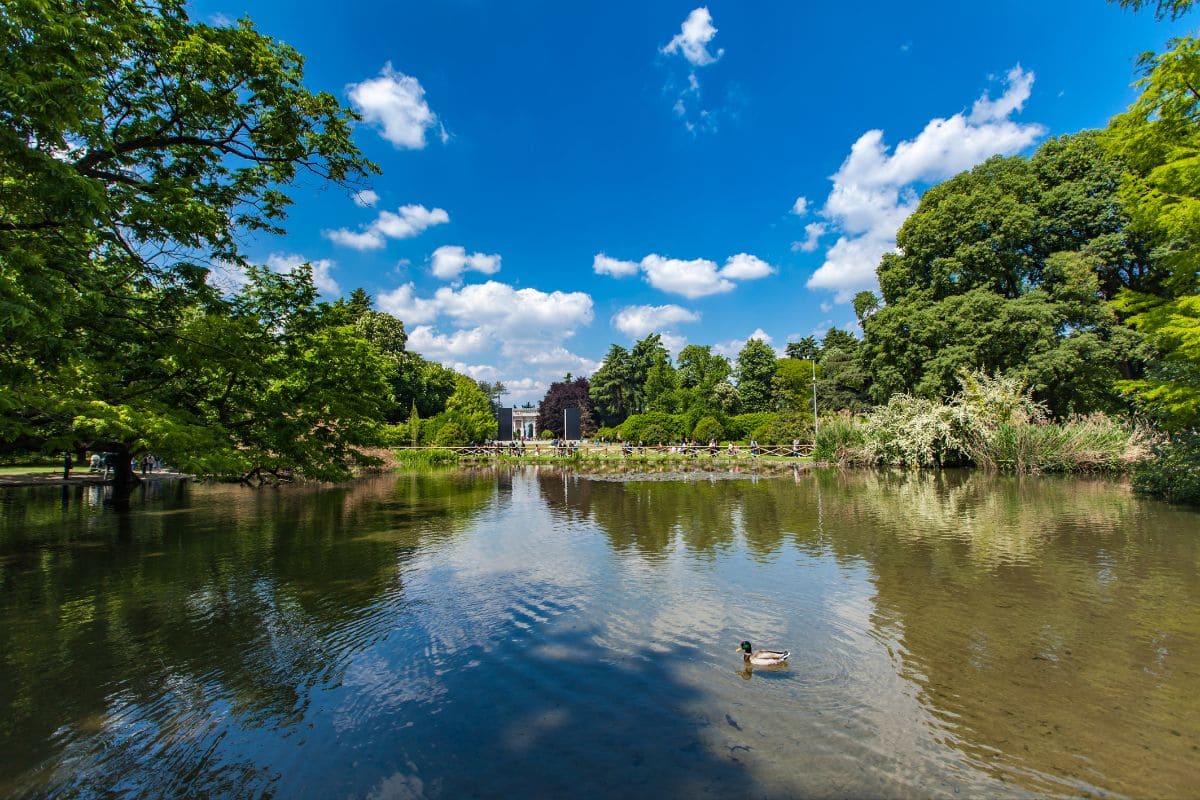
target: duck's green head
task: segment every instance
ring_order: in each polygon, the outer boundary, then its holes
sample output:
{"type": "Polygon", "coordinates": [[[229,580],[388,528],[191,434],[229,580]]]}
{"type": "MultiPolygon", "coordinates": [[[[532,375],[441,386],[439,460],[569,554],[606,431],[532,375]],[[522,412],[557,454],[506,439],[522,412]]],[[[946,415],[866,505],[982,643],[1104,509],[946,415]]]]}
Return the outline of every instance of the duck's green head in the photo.
{"type": "Polygon", "coordinates": [[[739,647],[739,652],[750,653],[752,652],[752,644],[748,641],[742,641],[739,647]]]}

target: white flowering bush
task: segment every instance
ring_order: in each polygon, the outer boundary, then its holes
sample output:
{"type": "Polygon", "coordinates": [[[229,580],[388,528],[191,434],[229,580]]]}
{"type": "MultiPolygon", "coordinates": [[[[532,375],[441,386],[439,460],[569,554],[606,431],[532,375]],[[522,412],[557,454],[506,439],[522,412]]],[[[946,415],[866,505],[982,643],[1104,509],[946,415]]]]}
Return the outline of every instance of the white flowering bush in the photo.
{"type": "Polygon", "coordinates": [[[874,463],[913,466],[931,466],[961,463],[964,459],[967,436],[962,416],[955,407],[904,394],[893,396],[885,406],[878,407],[869,414],[864,426],[865,447],[874,463]]]}
{"type": "Polygon", "coordinates": [[[961,375],[961,391],[945,403],[902,394],[893,396],[886,405],[874,409],[863,421],[844,420],[841,427],[830,430],[838,436],[818,436],[818,453],[842,462],[921,467],[964,464],[1009,471],[1068,471],[1123,470],[1147,455],[1147,441],[1145,433],[1099,413],[1056,422],[1050,419],[1046,407],[1034,399],[1024,383],[1015,376],[991,376],[979,370],[961,375]],[[836,446],[854,441],[855,447],[836,446]]]}

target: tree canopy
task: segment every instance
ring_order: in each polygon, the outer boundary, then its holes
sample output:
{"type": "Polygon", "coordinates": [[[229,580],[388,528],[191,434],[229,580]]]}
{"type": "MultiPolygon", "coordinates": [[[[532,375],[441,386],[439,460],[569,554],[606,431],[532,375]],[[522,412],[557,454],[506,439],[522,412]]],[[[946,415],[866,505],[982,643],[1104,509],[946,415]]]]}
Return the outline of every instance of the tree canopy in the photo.
{"type": "Polygon", "coordinates": [[[589,396],[590,382],[585,378],[578,378],[571,380],[569,374],[566,380],[552,383],[543,399],[539,404],[538,429],[544,431],[551,431],[555,437],[562,438],[564,434],[564,410],[571,408],[578,408],[582,410],[580,426],[588,428],[582,432],[585,436],[595,432],[595,427],[591,422],[593,415],[592,401],[589,396]]]}
{"type": "Polygon", "coordinates": [[[762,412],[771,410],[774,380],[777,370],[776,356],[772,348],[760,339],[751,338],[744,345],[737,358],[737,388],[743,410],[747,412],[762,412]]]}
{"type": "Polygon", "coordinates": [[[1138,336],[1123,325],[1106,302],[1124,289],[1156,292],[1162,277],[1149,257],[1146,239],[1132,228],[1117,191],[1127,170],[1123,161],[1106,153],[1093,132],[1047,140],[1032,157],[996,157],[929,190],[897,234],[898,253],[885,255],[877,272],[885,306],[873,309],[863,302],[863,363],[872,380],[871,394],[879,402],[899,391],[940,399],[951,395],[964,368],[1018,373],[1056,413],[1117,407],[1116,379],[1140,374],[1145,356],[1138,336]]]}
{"type": "Polygon", "coordinates": [[[353,446],[364,438],[362,424],[390,394],[378,384],[380,353],[346,325],[346,317],[319,305],[306,268],[278,277],[250,268],[245,289],[228,299],[207,284],[209,273],[217,264],[236,272],[249,267],[238,245],[247,232],[279,232],[289,203],[285,190],[303,174],[344,184],[376,171],[349,140],[353,115],[329,95],[304,88],[301,57],[293,49],[257,32],[248,20],[221,28],[190,21],[182,2],[140,3],[100,0],[63,4],[13,0],[0,18],[0,302],[0,324],[7,346],[0,353],[0,379],[8,388],[0,402],[0,439],[8,446],[74,445],[98,439],[123,447],[152,446],[180,463],[190,459],[239,465],[288,457],[324,476],[352,462],[353,446]]]}
{"type": "Polygon", "coordinates": [[[1121,384],[1174,428],[1200,423],[1200,93],[1200,39],[1188,38],[1174,41],[1169,52],[1143,58],[1144,77],[1139,83],[1142,93],[1130,109],[1113,120],[1106,132],[1105,143],[1132,167],[1121,185],[1121,195],[1136,230],[1153,241],[1155,261],[1165,270],[1163,291],[1131,284],[1119,295],[1116,306],[1123,312],[1132,314],[1128,322],[1147,335],[1162,357],[1144,376],[1131,376],[1121,384]]]}

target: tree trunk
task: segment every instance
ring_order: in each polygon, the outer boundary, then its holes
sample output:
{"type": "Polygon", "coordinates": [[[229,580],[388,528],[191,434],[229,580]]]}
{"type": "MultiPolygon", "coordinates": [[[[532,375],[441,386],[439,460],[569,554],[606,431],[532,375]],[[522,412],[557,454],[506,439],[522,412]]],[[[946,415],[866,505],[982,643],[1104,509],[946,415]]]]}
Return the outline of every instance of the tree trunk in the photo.
{"type": "Polygon", "coordinates": [[[113,467],[113,503],[119,507],[127,507],[133,487],[141,483],[141,479],[133,469],[131,465],[131,455],[129,445],[123,442],[115,442],[109,447],[109,451],[115,454],[115,463],[113,467]]]}

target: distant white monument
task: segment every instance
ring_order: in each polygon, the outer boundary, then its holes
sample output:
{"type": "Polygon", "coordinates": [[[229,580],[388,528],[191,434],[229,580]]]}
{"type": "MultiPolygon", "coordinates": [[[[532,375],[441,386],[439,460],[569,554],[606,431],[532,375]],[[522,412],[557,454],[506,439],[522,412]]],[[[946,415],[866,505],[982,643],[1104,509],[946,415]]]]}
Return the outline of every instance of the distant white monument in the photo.
{"type": "Polygon", "coordinates": [[[531,409],[521,408],[512,409],[514,438],[523,439],[537,439],[537,427],[538,411],[535,407],[531,409]]]}

